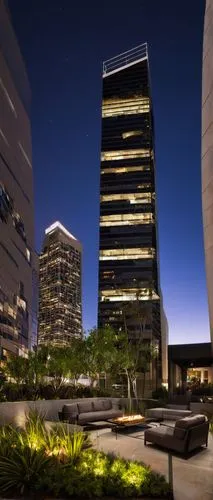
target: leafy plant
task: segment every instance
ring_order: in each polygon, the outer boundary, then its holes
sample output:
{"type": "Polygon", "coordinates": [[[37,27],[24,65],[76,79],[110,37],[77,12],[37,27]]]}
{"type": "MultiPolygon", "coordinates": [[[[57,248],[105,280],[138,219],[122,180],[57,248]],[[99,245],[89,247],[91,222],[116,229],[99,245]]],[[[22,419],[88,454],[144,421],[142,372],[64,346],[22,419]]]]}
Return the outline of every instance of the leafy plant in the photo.
{"type": "Polygon", "coordinates": [[[53,455],[58,457],[62,463],[73,463],[77,461],[80,456],[83,449],[89,446],[89,441],[88,437],[85,433],[81,432],[68,432],[64,424],[56,424],[50,431],[45,434],[45,440],[44,444],[46,452],[49,456],[53,455]]]}
{"type": "Polygon", "coordinates": [[[45,473],[50,464],[50,460],[43,452],[27,447],[24,448],[20,447],[18,448],[14,448],[10,457],[0,457],[0,488],[2,492],[7,492],[8,490],[15,491],[22,494],[27,489],[31,489],[35,488],[39,477],[45,473]]]}
{"type": "Polygon", "coordinates": [[[45,416],[41,414],[37,411],[31,409],[26,417],[25,429],[25,433],[24,433],[26,444],[31,448],[37,449],[38,450],[45,447],[45,441],[46,431],[47,433],[45,426],[45,416]]]}

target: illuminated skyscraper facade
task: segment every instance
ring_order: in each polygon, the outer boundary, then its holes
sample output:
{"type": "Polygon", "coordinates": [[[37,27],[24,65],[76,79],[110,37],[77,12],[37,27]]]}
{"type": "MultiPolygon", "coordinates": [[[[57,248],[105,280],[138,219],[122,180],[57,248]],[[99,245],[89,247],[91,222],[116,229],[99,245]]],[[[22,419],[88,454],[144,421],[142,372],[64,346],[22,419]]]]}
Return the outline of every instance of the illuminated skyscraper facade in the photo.
{"type": "Polygon", "coordinates": [[[31,130],[29,114],[30,102],[30,90],[27,75],[5,2],[0,0],[0,357],[4,359],[11,352],[16,355],[25,355],[36,341],[36,287],[37,263],[34,251],[33,177],[31,143],[31,130]]]}
{"type": "Polygon", "coordinates": [[[126,310],[125,319],[128,323],[129,336],[137,342],[141,331],[141,322],[128,311],[128,305],[137,302],[141,311],[141,317],[146,317],[143,333],[144,340],[155,342],[159,348],[159,360],[155,379],[161,380],[161,333],[160,294],[158,270],[157,215],[156,210],[154,136],[147,44],[144,44],[107,61],[103,65],[102,129],[100,199],[100,239],[99,262],[99,297],[98,320],[99,326],[110,325],[116,330],[124,328],[124,310],[126,310]]]}
{"type": "Polygon", "coordinates": [[[38,344],[61,346],[69,345],[74,337],[80,337],[82,334],[82,314],[81,291],[81,260],[82,250],[80,242],[58,222],[56,222],[46,229],[43,247],[40,257],[39,288],[39,310],[38,333],[38,344]]]}
{"type": "Polygon", "coordinates": [[[202,87],[202,200],[203,216],[204,238],[207,285],[208,297],[211,341],[213,347],[213,42],[213,5],[212,0],[206,0],[206,6],[204,27],[203,50],[203,64],[202,87]]]}

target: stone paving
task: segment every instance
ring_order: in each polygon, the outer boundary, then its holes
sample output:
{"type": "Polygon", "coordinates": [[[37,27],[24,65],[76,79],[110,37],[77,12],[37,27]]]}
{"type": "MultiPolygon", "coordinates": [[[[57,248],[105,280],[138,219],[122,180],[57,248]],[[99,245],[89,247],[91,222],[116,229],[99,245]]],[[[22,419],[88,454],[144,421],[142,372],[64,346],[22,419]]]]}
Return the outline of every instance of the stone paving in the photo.
{"type": "MultiPolygon", "coordinates": [[[[188,459],[183,459],[177,456],[173,456],[173,476],[174,500],[213,500],[213,438],[210,434],[208,448],[203,448],[188,459]]],[[[142,430],[129,434],[123,434],[119,433],[117,439],[115,433],[108,429],[104,429],[97,431],[93,431],[91,435],[94,447],[105,452],[112,452],[127,459],[137,460],[151,466],[152,469],[162,474],[168,479],[168,454],[151,444],[144,447],[144,434],[142,430]]]]}

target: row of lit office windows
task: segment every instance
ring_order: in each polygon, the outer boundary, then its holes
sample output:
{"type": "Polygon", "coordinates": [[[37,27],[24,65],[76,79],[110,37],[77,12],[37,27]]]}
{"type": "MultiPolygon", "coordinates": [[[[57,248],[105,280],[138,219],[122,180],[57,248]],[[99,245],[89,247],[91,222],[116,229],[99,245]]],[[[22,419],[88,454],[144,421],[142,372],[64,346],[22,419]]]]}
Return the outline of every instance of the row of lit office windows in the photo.
{"type": "Polygon", "coordinates": [[[118,201],[123,200],[128,201],[132,204],[141,203],[150,203],[152,199],[152,193],[148,192],[149,193],[124,193],[101,195],[100,197],[100,201],[103,202],[107,202],[118,201]]]}
{"type": "Polygon", "coordinates": [[[152,248],[126,248],[124,249],[114,249],[100,250],[100,253],[99,260],[121,260],[150,258],[154,257],[156,251],[152,248]]]}
{"type": "Polygon", "coordinates": [[[111,151],[107,151],[101,152],[101,161],[112,161],[126,159],[141,158],[146,157],[150,157],[150,150],[151,149],[147,148],[140,149],[142,148],[138,149],[122,150],[111,151]]]}
{"type": "Polygon", "coordinates": [[[131,213],[129,214],[104,215],[100,217],[100,226],[103,227],[111,226],[130,225],[149,224],[154,222],[154,218],[152,213],[131,213]]]}
{"type": "Polygon", "coordinates": [[[124,166],[118,167],[112,167],[105,169],[101,169],[101,174],[109,174],[114,173],[119,174],[128,173],[145,171],[149,171],[151,170],[150,166],[146,166],[130,166],[122,167],[124,166]]]}
{"type": "Polygon", "coordinates": [[[102,103],[102,118],[124,115],[135,114],[140,114],[149,112],[150,108],[149,99],[150,98],[138,96],[134,96],[136,97],[124,98],[108,99],[104,99],[102,103]]]}
{"type": "MultiPolygon", "coordinates": [[[[137,190],[142,189],[148,189],[152,187],[152,184],[149,182],[145,182],[141,184],[137,184],[135,180],[133,185],[133,183],[126,184],[128,183],[122,184],[119,183],[119,188],[120,192],[122,189],[125,191],[129,190],[138,192],[137,191],[137,190]]],[[[109,191],[112,195],[111,191],[115,191],[118,190],[118,185],[116,182],[109,186],[108,183],[106,185],[102,186],[102,192],[104,192],[105,191],[108,195],[109,191]]]]}
{"type": "Polygon", "coordinates": [[[145,288],[140,289],[140,294],[137,288],[133,289],[128,289],[106,290],[102,290],[100,293],[100,300],[101,302],[108,301],[112,302],[127,301],[132,301],[137,300],[142,301],[152,299],[158,299],[159,297],[153,289],[145,288]]]}

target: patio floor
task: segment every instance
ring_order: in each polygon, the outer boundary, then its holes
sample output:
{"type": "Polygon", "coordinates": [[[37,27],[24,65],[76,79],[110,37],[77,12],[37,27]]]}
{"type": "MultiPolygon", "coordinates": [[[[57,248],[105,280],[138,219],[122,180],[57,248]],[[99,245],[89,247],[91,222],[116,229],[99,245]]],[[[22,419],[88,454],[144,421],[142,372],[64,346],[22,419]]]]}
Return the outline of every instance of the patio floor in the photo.
{"type": "MultiPolygon", "coordinates": [[[[210,434],[208,448],[202,448],[202,450],[197,452],[187,460],[181,458],[177,456],[173,456],[173,478],[174,496],[175,500],[213,500],[213,438],[210,434]]],[[[129,434],[118,433],[117,441],[115,433],[108,429],[104,429],[91,432],[91,437],[93,442],[93,446],[97,449],[106,452],[112,452],[124,458],[141,461],[147,465],[150,465],[152,469],[162,474],[168,479],[168,454],[161,450],[151,444],[145,447],[144,444],[144,434],[143,430],[129,434]]]]}

